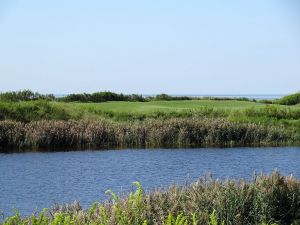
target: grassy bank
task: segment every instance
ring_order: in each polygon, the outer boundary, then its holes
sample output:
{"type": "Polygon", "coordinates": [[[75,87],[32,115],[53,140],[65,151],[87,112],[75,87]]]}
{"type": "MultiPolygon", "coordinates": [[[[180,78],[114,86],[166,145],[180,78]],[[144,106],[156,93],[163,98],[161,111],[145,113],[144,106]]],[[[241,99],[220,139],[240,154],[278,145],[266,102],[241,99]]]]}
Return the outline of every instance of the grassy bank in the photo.
{"type": "MultiPolygon", "coordinates": [[[[77,102],[68,103],[40,100],[34,101],[8,102],[0,102],[0,120],[9,119],[25,122],[29,122],[33,120],[48,119],[60,119],[64,120],[71,119],[92,119],[111,118],[117,120],[130,120],[139,119],[139,120],[160,115],[170,117],[188,117],[192,115],[207,115],[216,116],[229,115],[231,111],[243,110],[252,108],[257,109],[266,107],[266,105],[259,103],[230,100],[219,101],[217,100],[201,100],[161,101],[139,102],[115,102],[93,103],[75,103],[77,102]]],[[[300,108],[292,107],[281,107],[288,109],[300,110],[300,108]]]]}
{"type": "Polygon", "coordinates": [[[296,119],[300,119],[300,105],[291,106],[273,105],[248,101],[226,100],[191,100],[169,101],[128,102],[124,101],[116,102],[90,103],[84,103],[72,102],[68,103],[42,100],[36,100],[32,101],[10,102],[0,101],[0,120],[9,119],[26,122],[34,120],[47,119],[81,119],[86,118],[91,119],[112,118],[118,120],[140,119],[152,117],[156,114],[167,115],[171,117],[181,116],[184,117],[192,115],[217,116],[228,116],[236,112],[244,113],[248,116],[254,116],[249,114],[249,110],[261,112],[255,116],[263,116],[279,118],[296,119]],[[265,111],[268,115],[262,115],[265,111]]]}
{"type": "Polygon", "coordinates": [[[188,147],[250,145],[273,145],[300,144],[300,109],[299,105],[288,106],[260,103],[252,101],[234,100],[214,100],[210,99],[192,100],[153,101],[135,102],[120,101],[96,103],[66,102],[51,101],[43,99],[23,101],[0,101],[0,145],[1,151],[10,151],[9,148],[19,152],[24,149],[71,148],[91,148],[170,147],[188,147]]]}
{"type": "Polygon", "coordinates": [[[43,120],[26,123],[11,121],[0,121],[0,150],[6,152],[15,151],[48,149],[53,151],[59,148],[71,149],[110,148],[136,148],[159,147],[195,147],[218,146],[285,145],[296,141],[293,133],[284,130],[273,126],[266,126],[249,123],[240,123],[230,122],[224,119],[196,118],[175,118],[171,119],[150,119],[142,121],[128,122],[115,122],[107,120],[98,121],[68,120],[70,121],[43,120]]]}
{"type": "Polygon", "coordinates": [[[8,225],[27,224],[42,225],[51,224],[55,225],[70,224],[75,224],[124,225],[209,225],[227,224],[236,225],[251,225],[256,224],[263,225],[270,224],[295,225],[300,224],[300,182],[291,176],[287,177],[282,176],[277,171],[268,176],[261,175],[254,177],[251,182],[243,180],[230,180],[223,182],[206,177],[190,185],[182,186],[173,186],[166,190],[159,190],[145,194],[140,184],[135,181],[136,191],[128,196],[126,196],[120,198],[110,191],[106,193],[112,196],[109,201],[102,203],[95,203],[90,209],[86,210],[82,209],[78,203],[61,206],[56,206],[49,210],[44,210],[39,214],[34,214],[29,217],[21,217],[17,212],[14,216],[6,218],[3,224],[8,225]]]}

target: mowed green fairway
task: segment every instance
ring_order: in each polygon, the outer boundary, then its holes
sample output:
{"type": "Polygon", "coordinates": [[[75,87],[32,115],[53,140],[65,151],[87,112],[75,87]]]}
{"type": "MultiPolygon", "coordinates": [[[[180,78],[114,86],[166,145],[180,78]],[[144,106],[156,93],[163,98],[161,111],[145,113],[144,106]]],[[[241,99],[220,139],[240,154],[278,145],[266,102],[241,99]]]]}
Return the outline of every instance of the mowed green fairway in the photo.
{"type": "Polygon", "coordinates": [[[120,113],[133,114],[146,114],[156,112],[178,112],[190,110],[200,110],[204,108],[208,108],[228,110],[240,110],[250,108],[262,108],[266,106],[266,104],[259,103],[246,101],[228,100],[181,100],[177,101],[161,101],[139,102],[114,102],[92,103],[63,103],[53,102],[53,104],[58,105],[66,109],[68,112],[73,113],[80,112],[87,115],[97,114],[100,112],[120,113]]]}
{"type": "Polygon", "coordinates": [[[97,110],[113,112],[123,113],[148,113],[160,111],[167,112],[173,111],[192,110],[202,109],[205,107],[221,109],[236,109],[255,108],[264,107],[266,104],[245,101],[227,100],[187,100],[183,101],[181,100],[179,101],[161,101],[139,102],[115,102],[93,103],[66,103],[70,106],[76,110],[81,110],[86,111],[97,110]]]}
{"type": "MultiPolygon", "coordinates": [[[[68,115],[75,119],[95,119],[110,118],[124,121],[129,120],[164,117],[164,118],[181,117],[201,116],[216,117],[226,117],[232,121],[268,123],[272,122],[277,123],[277,118],[272,112],[267,115],[263,114],[268,112],[259,110],[264,110],[270,107],[273,109],[291,109],[292,111],[299,110],[299,106],[285,106],[274,104],[271,105],[257,102],[232,100],[179,100],[177,101],[160,101],[138,102],[128,102],[120,101],[96,103],[78,103],[74,102],[70,103],[56,102],[51,103],[59,108],[64,109],[68,115]],[[253,115],[245,113],[247,110],[252,112],[253,115]],[[253,113],[253,110],[260,113],[253,113]]],[[[284,112],[284,118],[291,119],[287,112],[284,112]]],[[[299,121],[295,122],[300,126],[299,121]]],[[[283,118],[281,114],[279,118],[283,118]]]]}

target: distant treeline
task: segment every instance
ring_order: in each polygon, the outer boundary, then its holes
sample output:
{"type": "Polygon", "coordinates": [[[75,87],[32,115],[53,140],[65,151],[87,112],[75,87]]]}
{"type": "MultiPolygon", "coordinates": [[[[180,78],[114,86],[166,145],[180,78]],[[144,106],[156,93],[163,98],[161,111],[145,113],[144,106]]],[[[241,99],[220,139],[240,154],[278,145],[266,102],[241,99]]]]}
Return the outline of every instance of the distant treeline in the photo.
{"type": "Polygon", "coordinates": [[[145,96],[138,94],[120,94],[108,91],[97,92],[91,93],[77,93],[71,94],[61,97],[57,97],[53,94],[42,94],[35,92],[30,91],[32,90],[23,90],[21,91],[17,91],[0,93],[0,101],[10,101],[15,102],[20,101],[24,101],[41,100],[41,99],[50,101],[55,100],[55,101],[72,102],[93,102],[98,103],[96,102],[117,101],[134,101],[138,102],[153,101],[161,101],[184,100],[195,100],[199,99],[216,100],[229,100],[250,101],[256,101],[255,99],[251,99],[243,97],[241,98],[217,97],[202,97],[180,96],[173,96],[166,94],[160,94],[153,96],[145,96]]]}
{"type": "Polygon", "coordinates": [[[54,100],[55,98],[56,97],[52,94],[49,94],[45,95],[35,92],[30,91],[32,90],[23,90],[21,91],[16,91],[0,93],[0,101],[13,101],[11,102],[24,101],[41,100],[41,99],[46,100],[54,100]]]}
{"type": "Polygon", "coordinates": [[[91,93],[79,93],[71,94],[61,97],[57,97],[53,94],[49,94],[45,95],[34,92],[30,90],[23,90],[21,91],[17,91],[0,93],[0,101],[10,101],[12,102],[23,101],[42,100],[40,99],[52,101],[53,100],[67,102],[94,102],[94,103],[110,101],[130,101],[143,102],[153,100],[162,100],[166,101],[175,100],[188,100],[195,99],[190,97],[184,96],[172,96],[165,94],[161,94],[154,96],[147,96],[147,97],[137,94],[120,94],[108,91],[99,92],[91,93]]]}
{"type": "Polygon", "coordinates": [[[104,92],[97,92],[90,94],[86,93],[80,94],[71,94],[66,96],[59,99],[60,101],[71,102],[96,102],[117,101],[137,101],[141,102],[145,101],[145,99],[142,95],[132,94],[130,95],[113,93],[113,92],[106,91],[104,92]]]}
{"type": "Polygon", "coordinates": [[[53,100],[57,101],[70,102],[92,102],[96,103],[110,101],[134,101],[138,102],[153,101],[161,101],[184,100],[198,100],[202,99],[213,100],[227,100],[248,101],[259,102],[267,104],[293,105],[300,104],[300,92],[290,95],[285,96],[279,99],[273,100],[257,100],[244,97],[215,97],[211,96],[203,97],[179,96],[173,96],[165,94],[159,94],[155,96],[145,96],[138,94],[120,94],[108,91],[97,92],[91,93],[85,93],[71,94],[61,97],[57,97],[53,94],[42,94],[28,90],[23,90],[21,91],[17,91],[0,93],[0,101],[10,101],[15,102],[20,101],[45,100],[51,101],[53,100]]]}
{"type": "Polygon", "coordinates": [[[152,100],[188,100],[192,98],[186,97],[173,97],[165,94],[161,94],[154,97],[145,97],[141,95],[135,94],[120,94],[108,91],[99,92],[91,93],[85,93],[71,94],[61,97],[57,97],[53,94],[48,94],[46,95],[31,91],[32,90],[21,90],[23,91],[18,91],[6,92],[0,93],[0,101],[7,101],[14,102],[21,101],[44,100],[54,100],[68,102],[95,102],[118,101],[137,101],[142,102],[152,100]]]}
{"type": "Polygon", "coordinates": [[[86,93],[80,94],[71,94],[61,97],[57,97],[56,98],[54,94],[48,94],[46,95],[35,92],[33,92],[30,90],[24,90],[20,91],[17,91],[0,93],[0,101],[9,101],[14,102],[21,101],[44,100],[52,100],[68,102],[94,102],[117,101],[145,101],[145,99],[142,95],[132,94],[131,95],[119,94],[107,91],[101,92],[97,92],[90,94],[86,93]]]}
{"type": "Polygon", "coordinates": [[[174,119],[152,119],[125,123],[121,122],[114,122],[106,120],[98,121],[76,121],[72,120],[66,121],[59,121],[55,120],[51,121],[43,120],[26,123],[11,121],[0,121],[0,149],[8,153],[12,148],[15,151],[48,149],[55,152],[59,148],[69,149],[112,148],[136,148],[159,147],[193,147],[222,146],[279,145],[293,142],[293,134],[279,127],[266,126],[249,123],[238,123],[230,122],[224,119],[211,119],[205,118],[201,119],[191,118],[178,118],[174,119]]]}

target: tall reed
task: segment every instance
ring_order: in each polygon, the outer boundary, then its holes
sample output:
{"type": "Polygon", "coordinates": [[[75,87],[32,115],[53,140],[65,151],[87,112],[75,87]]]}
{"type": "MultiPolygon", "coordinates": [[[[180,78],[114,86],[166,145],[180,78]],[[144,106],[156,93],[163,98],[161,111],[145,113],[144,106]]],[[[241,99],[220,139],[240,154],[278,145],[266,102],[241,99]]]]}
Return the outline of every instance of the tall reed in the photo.
{"type": "Polygon", "coordinates": [[[106,192],[113,197],[108,201],[103,203],[95,203],[87,210],[82,209],[78,202],[60,206],[56,206],[49,210],[44,210],[39,214],[34,214],[31,216],[23,217],[17,212],[12,216],[5,219],[3,225],[15,225],[19,224],[38,225],[86,224],[113,225],[219,225],[254,225],[252,224],[263,225],[279,224],[286,225],[296,225],[300,224],[300,181],[290,176],[285,177],[276,172],[268,176],[263,175],[255,176],[252,181],[238,180],[228,180],[224,182],[205,177],[190,185],[180,186],[172,186],[165,190],[161,189],[145,194],[140,184],[135,181],[136,191],[129,194],[129,196],[120,197],[111,191],[106,192]]]}
{"type": "Polygon", "coordinates": [[[45,149],[58,150],[55,148],[81,149],[92,148],[130,148],[135,147],[139,148],[158,147],[199,147],[203,146],[266,145],[279,145],[294,141],[293,134],[277,127],[259,125],[250,123],[238,123],[230,122],[224,119],[194,118],[176,118],[172,119],[153,119],[143,121],[125,122],[115,122],[107,120],[95,121],[74,120],[66,121],[47,120],[33,121],[28,123],[24,123],[11,121],[0,121],[0,148],[4,151],[10,151],[11,148],[18,152],[27,149],[45,149]]]}

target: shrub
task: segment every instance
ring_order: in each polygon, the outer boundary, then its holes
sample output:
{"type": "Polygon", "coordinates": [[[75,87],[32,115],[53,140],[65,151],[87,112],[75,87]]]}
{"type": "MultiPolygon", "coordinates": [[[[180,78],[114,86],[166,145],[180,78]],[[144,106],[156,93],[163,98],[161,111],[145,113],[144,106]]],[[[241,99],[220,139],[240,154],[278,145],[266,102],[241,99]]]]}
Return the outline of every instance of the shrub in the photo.
{"type": "Polygon", "coordinates": [[[192,98],[185,96],[172,96],[165,94],[161,94],[157,95],[153,98],[152,99],[160,101],[164,101],[177,100],[192,100],[192,98]]]}
{"type": "Polygon", "coordinates": [[[295,105],[300,103],[300,92],[296,93],[291,95],[285,96],[282,98],[277,100],[276,102],[277,104],[286,105],[295,105]]]}
{"type": "Polygon", "coordinates": [[[8,92],[0,93],[0,101],[10,101],[15,102],[20,101],[24,101],[41,100],[39,99],[48,100],[53,100],[55,99],[54,95],[51,94],[47,95],[43,95],[36,92],[36,93],[33,92],[29,90],[24,90],[22,91],[8,92]]]}
{"type": "Polygon", "coordinates": [[[107,91],[103,92],[97,92],[90,94],[85,93],[81,94],[71,94],[66,96],[59,99],[60,101],[71,102],[94,102],[96,103],[110,101],[146,101],[146,99],[141,95],[134,94],[130,95],[119,94],[107,91]]]}
{"type": "Polygon", "coordinates": [[[284,108],[279,107],[272,105],[259,109],[249,108],[244,111],[246,116],[253,117],[266,117],[278,119],[293,119],[295,120],[300,119],[300,109],[284,108]]]}
{"type": "Polygon", "coordinates": [[[86,102],[90,101],[91,97],[91,95],[86,93],[82,93],[84,94],[71,94],[61,98],[60,100],[62,100],[66,102],[86,102]]]}
{"type": "Polygon", "coordinates": [[[71,116],[68,114],[64,108],[56,106],[45,100],[35,100],[37,101],[27,102],[18,103],[4,102],[0,102],[0,120],[14,120],[23,122],[27,122],[44,119],[52,119],[65,120],[70,119],[71,116]]]}

